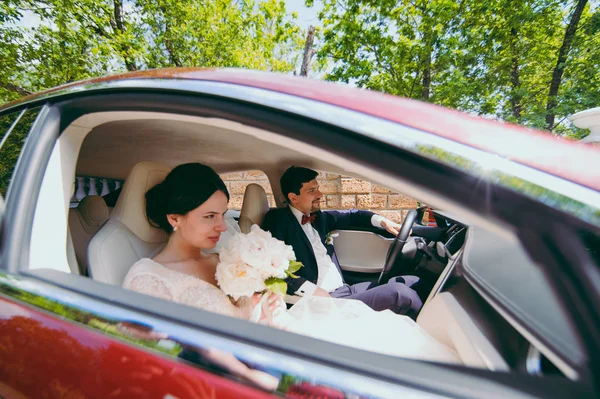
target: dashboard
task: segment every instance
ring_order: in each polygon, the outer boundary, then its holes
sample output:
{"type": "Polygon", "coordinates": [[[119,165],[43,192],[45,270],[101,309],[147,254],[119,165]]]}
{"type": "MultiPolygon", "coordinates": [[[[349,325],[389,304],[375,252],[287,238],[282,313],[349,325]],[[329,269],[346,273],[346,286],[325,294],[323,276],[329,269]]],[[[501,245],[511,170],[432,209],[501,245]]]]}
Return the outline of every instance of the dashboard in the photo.
{"type": "Polygon", "coordinates": [[[458,220],[445,212],[437,210],[433,212],[438,227],[437,228],[443,231],[436,240],[436,248],[438,256],[445,258],[452,258],[461,249],[465,242],[467,234],[468,226],[458,220]]]}

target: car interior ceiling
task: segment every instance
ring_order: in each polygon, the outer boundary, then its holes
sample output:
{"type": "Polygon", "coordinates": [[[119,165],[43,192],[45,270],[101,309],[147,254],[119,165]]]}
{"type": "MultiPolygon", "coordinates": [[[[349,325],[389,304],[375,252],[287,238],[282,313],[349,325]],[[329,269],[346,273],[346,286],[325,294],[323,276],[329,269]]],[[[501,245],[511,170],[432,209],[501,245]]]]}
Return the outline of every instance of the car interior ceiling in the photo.
{"type": "MultiPolygon", "coordinates": [[[[539,356],[539,367],[529,371],[528,361],[532,346],[528,339],[491,306],[464,277],[464,253],[469,227],[436,212],[437,230],[418,225],[424,245],[407,255],[412,271],[424,280],[416,289],[426,304],[417,320],[420,325],[441,341],[456,349],[459,344],[468,347],[463,350],[465,365],[502,371],[514,370],[549,375],[565,375],[544,355],[539,356]],[[435,238],[424,238],[433,233],[435,238]]],[[[185,162],[198,161],[208,164],[220,173],[235,172],[241,170],[262,170],[267,174],[274,191],[279,190],[278,177],[286,165],[301,164],[315,169],[344,174],[351,174],[337,165],[316,158],[308,159],[305,155],[288,148],[261,140],[251,135],[237,132],[229,126],[215,122],[199,127],[195,122],[146,119],[134,120],[123,119],[103,123],[92,129],[83,142],[77,161],[75,175],[123,179],[138,162],[153,160],[172,167],[185,162]],[[131,132],[144,137],[144,140],[131,140],[131,132]]],[[[86,246],[89,241],[109,218],[121,191],[120,187],[97,200],[80,202],[77,207],[69,210],[69,231],[75,248],[77,267],[70,267],[77,274],[87,276],[86,246]]],[[[369,280],[374,277],[347,272],[346,277],[351,281],[369,280]]]]}

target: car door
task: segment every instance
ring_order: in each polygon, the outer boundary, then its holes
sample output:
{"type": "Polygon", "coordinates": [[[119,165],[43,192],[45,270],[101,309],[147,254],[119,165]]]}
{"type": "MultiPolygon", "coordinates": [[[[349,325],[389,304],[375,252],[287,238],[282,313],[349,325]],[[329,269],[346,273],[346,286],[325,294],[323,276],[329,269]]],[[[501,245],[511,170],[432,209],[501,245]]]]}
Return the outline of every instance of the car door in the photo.
{"type": "MultiPolygon", "coordinates": [[[[203,379],[203,391],[178,391],[177,395],[193,392],[197,397],[224,395],[267,395],[271,392],[228,370],[229,361],[278,378],[277,395],[319,394],[332,397],[496,397],[531,397],[584,392],[588,385],[567,378],[548,379],[521,373],[498,373],[490,370],[438,365],[366,352],[266,327],[127,291],[68,272],[68,264],[28,270],[30,252],[39,249],[30,247],[31,233],[45,199],[54,198],[64,187],[45,192],[46,178],[55,173],[56,160],[63,148],[57,140],[66,127],[81,129],[71,123],[80,116],[89,113],[129,111],[218,117],[265,128],[279,140],[300,140],[307,155],[334,143],[345,150],[329,150],[335,162],[343,155],[384,170],[380,163],[399,166],[399,170],[408,170],[406,179],[442,169],[426,169],[423,158],[412,164],[405,153],[388,147],[380,151],[367,140],[338,125],[317,123],[314,116],[301,115],[301,109],[320,110],[324,105],[274,93],[264,93],[239,86],[161,81],[155,86],[147,82],[127,83],[113,91],[79,92],[66,97],[57,97],[42,111],[19,162],[9,194],[4,219],[0,265],[5,271],[1,283],[3,299],[23,306],[2,308],[3,320],[38,319],[60,334],[55,338],[71,342],[70,337],[95,351],[91,361],[86,361],[87,351],[69,352],[68,360],[79,370],[93,369],[93,376],[76,374],[77,383],[69,382],[70,375],[62,376],[66,359],[52,363],[52,353],[22,357],[17,371],[24,370],[30,382],[41,367],[36,362],[53,371],[51,385],[60,392],[102,386],[111,387],[115,397],[125,391],[141,397],[150,389],[155,378],[168,385],[177,383],[181,365],[193,368],[195,379],[203,379]],[[145,363],[134,352],[143,357],[165,360],[166,369],[153,360],[139,372],[131,360],[145,363]],[[127,348],[102,357],[114,342],[127,348]],[[46,320],[26,312],[32,310],[50,318],[46,320]],[[142,90],[133,90],[135,84],[145,85],[142,90]],[[122,364],[122,370],[106,359],[122,364]],[[247,104],[250,98],[262,105],[247,104]],[[96,384],[80,378],[95,378],[96,384]],[[115,377],[114,368],[124,371],[115,377]]],[[[7,389],[23,390],[20,375],[1,375],[7,389]]],[[[4,327],[7,338],[22,334],[23,325],[4,327]]],[[[47,241],[66,242],[66,229],[63,225],[61,234],[49,234],[47,241]]],[[[341,121],[357,115],[346,110],[341,121]]],[[[156,390],[165,397],[172,397],[174,393],[156,390]]],[[[71,183],[68,179],[59,180],[65,187],[71,183]]],[[[42,329],[34,324],[33,336],[42,329]]],[[[457,189],[450,194],[457,195],[463,192],[457,189]]],[[[93,397],[101,394],[83,391],[93,397]]],[[[48,388],[39,386],[35,393],[48,388]]]]}

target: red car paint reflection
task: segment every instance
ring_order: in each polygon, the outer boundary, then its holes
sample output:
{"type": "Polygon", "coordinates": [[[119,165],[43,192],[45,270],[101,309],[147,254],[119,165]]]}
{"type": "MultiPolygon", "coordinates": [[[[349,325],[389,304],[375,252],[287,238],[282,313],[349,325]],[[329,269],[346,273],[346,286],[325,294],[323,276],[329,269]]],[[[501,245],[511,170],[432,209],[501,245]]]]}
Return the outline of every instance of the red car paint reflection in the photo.
{"type": "Polygon", "coordinates": [[[0,398],[162,398],[265,398],[274,396],[245,385],[225,379],[177,361],[141,350],[69,322],[51,317],[22,305],[0,299],[0,398]]]}

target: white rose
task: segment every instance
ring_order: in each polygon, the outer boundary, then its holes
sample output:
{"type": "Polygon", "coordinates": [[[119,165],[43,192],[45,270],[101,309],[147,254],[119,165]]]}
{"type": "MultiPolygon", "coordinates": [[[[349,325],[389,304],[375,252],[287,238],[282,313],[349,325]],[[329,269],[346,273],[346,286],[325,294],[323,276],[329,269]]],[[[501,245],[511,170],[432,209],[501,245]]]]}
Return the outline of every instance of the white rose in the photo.
{"type": "Polygon", "coordinates": [[[243,240],[244,236],[238,233],[231,237],[227,244],[219,253],[219,257],[221,262],[226,263],[243,263],[240,256],[240,251],[241,241],[243,240]]]}
{"type": "Polygon", "coordinates": [[[222,291],[231,296],[236,300],[243,296],[250,296],[254,293],[264,291],[266,288],[264,280],[258,271],[242,263],[234,264],[220,262],[217,267],[215,276],[222,291]]]}
{"type": "Polygon", "coordinates": [[[239,248],[240,259],[245,263],[255,268],[260,269],[267,268],[270,264],[269,241],[267,238],[255,235],[253,236],[248,235],[242,239],[239,248]]]}
{"type": "Polygon", "coordinates": [[[284,271],[288,269],[290,260],[295,260],[295,255],[291,246],[286,245],[283,241],[272,239],[269,245],[272,258],[272,266],[284,271]]]}
{"type": "Polygon", "coordinates": [[[285,251],[284,249],[285,257],[290,261],[295,261],[296,259],[295,252],[294,254],[293,247],[289,245],[285,245],[285,251]]]}
{"type": "Polygon", "coordinates": [[[272,238],[272,234],[269,232],[261,229],[256,223],[251,226],[251,230],[249,234],[248,232],[248,236],[255,237],[253,236],[260,237],[261,237],[268,240],[272,238]]]}

